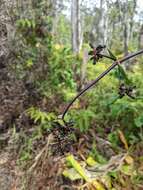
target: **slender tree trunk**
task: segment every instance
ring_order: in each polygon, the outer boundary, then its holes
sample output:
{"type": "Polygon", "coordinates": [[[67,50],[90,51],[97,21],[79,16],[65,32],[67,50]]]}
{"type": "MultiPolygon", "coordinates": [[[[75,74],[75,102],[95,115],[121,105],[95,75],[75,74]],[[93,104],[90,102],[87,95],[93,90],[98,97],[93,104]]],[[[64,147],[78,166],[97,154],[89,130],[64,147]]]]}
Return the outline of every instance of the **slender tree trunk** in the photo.
{"type": "Polygon", "coordinates": [[[79,17],[79,50],[81,50],[83,45],[84,35],[84,28],[83,30],[84,26],[84,18],[82,18],[81,14],[79,17]]]}
{"type": "Polygon", "coordinates": [[[80,82],[80,84],[78,90],[79,91],[83,89],[85,83],[86,75],[87,65],[89,56],[88,55],[88,50],[86,49],[84,49],[83,54],[83,61],[81,67],[80,82]]]}
{"type": "Polygon", "coordinates": [[[79,0],[72,0],[71,11],[71,15],[72,31],[72,48],[74,53],[77,54],[79,53],[79,44],[80,46],[79,37],[79,0]]]}
{"type": "Polygon", "coordinates": [[[131,42],[133,39],[133,33],[134,21],[134,17],[137,4],[136,0],[133,0],[133,4],[132,11],[130,19],[130,25],[129,38],[131,42]]]}
{"type": "Polygon", "coordinates": [[[103,34],[103,44],[106,45],[107,45],[108,31],[108,17],[106,12],[104,15],[104,24],[103,31],[104,29],[103,34]]]}
{"type": "Polygon", "coordinates": [[[104,28],[105,30],[104,25],[104,20],[105,22],[104,17],[104,15],[103,2],[104,4],[103,0],[100,0],[100,13],[99,20],[100,18],[99,27],[99,44],[102,44],[103,45],[105,41],[104,38],[104,33],[105,31],[104,28]]]}
{"type": "Polygon", "coordinates": [[[123,5],[123,35],[124,45],[123,43],[124,47],[124,54],[127,55],[128,53],[128,0],[126,0],[126,1],[123,5]]]}
{"type": "Polygon", "coordinates": [[[139,49],[143,48],[143,25],[142,23],[140,30],[138,40],[138,47],[139,49]]]}
{"type": "Polygon", "coordinates": [[[123,34],[124,38],[124,54],[127,55],[128,53],[128,30],[127,25],[125,22],[123,26],[124,28],[123,34]]]}
{"type": "Polygon", "coordinates": [[[57,7],[57,0],[53,0],[52,7],[53,11],[52,18],[53,22],[52,20],[53,25],[52,26],[52,33],[55,39],[56,39],[57,33],[57,29],[59,18],[57,7]]]}

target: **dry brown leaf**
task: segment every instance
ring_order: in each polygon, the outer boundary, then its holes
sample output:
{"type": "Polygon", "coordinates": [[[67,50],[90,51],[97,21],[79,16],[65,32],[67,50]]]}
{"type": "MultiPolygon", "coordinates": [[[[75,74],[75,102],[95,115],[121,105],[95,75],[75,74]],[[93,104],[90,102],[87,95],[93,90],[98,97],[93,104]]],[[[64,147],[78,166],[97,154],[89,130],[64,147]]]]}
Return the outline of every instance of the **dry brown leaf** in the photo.
{"type": "Polygon", "coordinates": [[[128,144],[123,132],[120,130],[118,130],[119,137],[121,141],[124,145],[125,149],[128,150],[129,146],[128,148],[128,144]]]}
{"type": "Polygon", "coordinates": [[[134,160],[131,156],[127,155],[125,158],[126,163],[128,164],[132,164],[134,161],[134,160]]]}

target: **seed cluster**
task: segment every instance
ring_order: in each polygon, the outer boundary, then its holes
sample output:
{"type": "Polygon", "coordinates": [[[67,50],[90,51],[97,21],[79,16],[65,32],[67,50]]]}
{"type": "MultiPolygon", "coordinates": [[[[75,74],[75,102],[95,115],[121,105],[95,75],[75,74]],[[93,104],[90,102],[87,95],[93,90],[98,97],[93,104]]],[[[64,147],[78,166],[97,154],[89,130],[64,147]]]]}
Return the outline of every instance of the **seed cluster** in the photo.
{"type": "Polygon", "coordinates": [[[72,143],[73,145],[73,141],[74,140],[70,139],[69,135],[72,134],[73,131],[74,133],[73,122],[68,122],[64,123],[67,125],[62,125],[58,122],[53,122],[53,127],[52,132],[57,142],[56,145],[57,143],[58,147],[57,145],[53,152],[57,154],[64,154],[65,152],[69,152],[71,148],[72,143]]]}
{"type": "Polygon", "coordinates": [[[122,98],[126,95],[131,98],[134,99],[135,99],[135,95],[136,91],[135,90],[136,86],[128,86],[123,83],[121,85],[120,83],[119,92],[119,97],[122,98]]]}
{"type": "Polygon", "coordinates": [[[107,46],[103,45],[104,46],[100,45],[95,48],[91,43],[90,46],[92,50],[90,52],[89,50],[89,55],[93,57],[90,58],[90,60],[93,60],[93,65],[97,65],[96,64],[99,60],[99,59],[103,58],[103,55],[101,53],[106,47],[107,46]]]}

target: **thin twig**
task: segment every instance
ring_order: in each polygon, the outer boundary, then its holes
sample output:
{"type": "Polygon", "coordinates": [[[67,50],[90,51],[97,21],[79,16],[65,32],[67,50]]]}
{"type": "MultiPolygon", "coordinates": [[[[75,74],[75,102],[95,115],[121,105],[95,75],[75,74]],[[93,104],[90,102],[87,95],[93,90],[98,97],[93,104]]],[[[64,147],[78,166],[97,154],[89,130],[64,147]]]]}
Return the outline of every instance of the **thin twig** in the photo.
{"type": "Polygon", "coordinates": [[[79,92],[67,106],[64,111],[62,115],[62,120],[65,121],[64,119],[66,114],[75,101],[89,89],[95,85],[103,78],[111,71],[120,63],[121,64],[128,60],[141,54],[143,54],[143,49],[137,52],[132,54],[125,57],[120,60],[115,61],[113,64],[102,73],[93,81],[89,84],[80,92],[79,92]]]}
{"type": "Polygon", "coordinates": [[[48,148],[50,143],[52,139],[52,134],[50,134],[48,138],[47,143],[37,156],[35,157],[35,161],[33,165],[29,168],[28,172],[32,172],[35,168],[41,159],[44,155],[43,154],[45,153],[47,155],[48,148]]]}

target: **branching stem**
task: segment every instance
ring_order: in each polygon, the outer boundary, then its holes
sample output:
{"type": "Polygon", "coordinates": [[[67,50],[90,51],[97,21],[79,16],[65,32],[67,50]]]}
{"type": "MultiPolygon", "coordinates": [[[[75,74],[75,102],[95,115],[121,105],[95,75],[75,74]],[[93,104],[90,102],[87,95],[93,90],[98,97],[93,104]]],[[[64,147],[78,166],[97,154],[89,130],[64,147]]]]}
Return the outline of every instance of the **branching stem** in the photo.
{"type": "Polygon", "coordinates": [[[104,77],[111,71],[120,63],[121,64],[128,60],[141,54],[143,54],[143,49],[137,52],[127,56],[119,60],[113,62],[113,64],[109,67],[94,80],[90,83],[80,92],[79,92],[67,106],[64,111],[62,115],[62,120],[64,121],[65,116],[68,111],[75,101],[89,89],[95,85],[104,77]]]}

